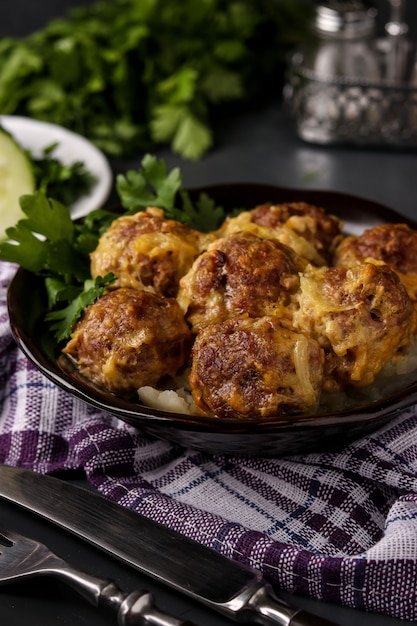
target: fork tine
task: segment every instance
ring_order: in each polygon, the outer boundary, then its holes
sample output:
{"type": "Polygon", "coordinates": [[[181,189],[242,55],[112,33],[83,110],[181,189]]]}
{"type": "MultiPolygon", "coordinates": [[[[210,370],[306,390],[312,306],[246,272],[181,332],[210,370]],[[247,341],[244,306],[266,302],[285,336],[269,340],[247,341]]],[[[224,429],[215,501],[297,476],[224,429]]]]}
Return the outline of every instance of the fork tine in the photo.
{"type": "Polygon", "coordinates": [[[0,527],[0,544],[7,546],[11,546],[12,545],[18,540],[19,536],[18,534],[2,527],[0,527]]]}

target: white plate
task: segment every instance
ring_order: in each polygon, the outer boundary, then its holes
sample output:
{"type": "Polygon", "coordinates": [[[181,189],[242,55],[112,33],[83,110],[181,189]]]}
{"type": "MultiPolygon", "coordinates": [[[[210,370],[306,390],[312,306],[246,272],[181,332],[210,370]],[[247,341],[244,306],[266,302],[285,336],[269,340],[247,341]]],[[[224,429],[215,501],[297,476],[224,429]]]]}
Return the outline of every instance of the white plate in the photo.
{"type": "Polygon", "coordinates": [[[101,208],[109,195],[112,184],[113,176],[110,166],[104,154],[89,141],[83,137],[58,125],[23,117],[15,116],[0,115],[0,125],[9,132],[23,149],[30,150],[35,157],[41,157],[44,148],[56,142],[58,145],[52,155],[66,165],[70,165],[77,161],[83,161],[85,168],[95,177],[95,182],[89,194],[78,199],[70,208],[72,217],[75,219],[85,215],[94,209],[101,208]]]}

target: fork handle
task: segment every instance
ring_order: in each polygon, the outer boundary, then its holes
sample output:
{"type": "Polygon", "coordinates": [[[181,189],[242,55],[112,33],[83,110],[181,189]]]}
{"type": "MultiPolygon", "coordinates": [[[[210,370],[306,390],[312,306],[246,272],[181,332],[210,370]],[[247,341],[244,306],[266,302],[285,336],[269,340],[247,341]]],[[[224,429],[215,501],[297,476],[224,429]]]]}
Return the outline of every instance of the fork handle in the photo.
{"type": "Polygon", "coordinates": [[[100,578],[75,569],[60,560],[58,564],[64,564],[56,568],[57,562],[55,558],[52,567],[45,568],[43,572],[55,574],[64,579],[66,583],[79,592],[84,598],[97,607],[108,608],[117,613],[117,620],[118,626],[194,626],[192,622],[183,620],[160,610],[155,606],[152,594],[145,590],[138,590],[128,593],[124,592],[116,585],[114,581],[100,578]]]}
{"type": "Polygon", "coordinates": [[[145,626],[194,626],[191,622],[183,620],[160,610],[155,606],[153,596],[149,591],[137,590],[127,594],[122,592],[112,581],[108,586],[102,590],[99,600],[99,606],[109,606],[109,600],[111,605],[118,609],[117,618],[119,626],[133,626],[139,624],[145,626]]]}

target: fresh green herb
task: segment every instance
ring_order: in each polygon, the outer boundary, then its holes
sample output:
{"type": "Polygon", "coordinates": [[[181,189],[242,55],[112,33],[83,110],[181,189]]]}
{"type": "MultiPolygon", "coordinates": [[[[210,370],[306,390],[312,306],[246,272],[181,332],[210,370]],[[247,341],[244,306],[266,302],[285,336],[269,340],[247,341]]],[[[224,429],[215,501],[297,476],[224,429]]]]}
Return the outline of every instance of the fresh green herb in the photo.
{"type": "Polygon", "coordinates": [[[51,328],[59,342],[68,337],[75,322],[86,305],[94,301],[115,278],[111,275],[91,281],[89,262],[89,254],[96,246],[100,233],[110,221],[110,214],[104,211],[93,212],[85,223],[75,224],[67,207],[53,199],[47,198],[43,192],[38,191],[33,195],[25,195],[20,198],[20,206],[26,217],[22,219],[14,226],[6,230],[7,239],[0,242],[0,259],[17,264],[29,271],[44,278],[48,299],[48,321],[55,321],[51,328]]]}
{"type": "Polygon", "coordinates": [[[216,203],[207,193],[200,193],[194,204],[186,191],[181,191],[180,193],[182,200],[182,212],[184,216],[188,216],[183,220],[194,228],[204,232],[208,232],[214,230],[219,227],[226,215],[224,208],[216,203]]]}
{"type": "Polygon", "coordinates": [[[36,184],[36,189],[68,206],[72,204],[83,195],[88,195],[95,181],[95,177],[87,170],[83,161],[76,161],[67,165],[62,162],[54,153],[59,144],[53,143],[43,149],[41,156],[35,157],[31,151],[27,151],[28,156],[32,163],[36,184]]]}
{"type": "MultiPolygon", "coordinates": [[[[18,221],[16,225],[6,230],[7,239],[0,241],[0,260],[15,263],[35,274],[43,277],[48,300],[48,311],[45,319],[58,342],[67,339],[85,307],[99,297],[115,280],[113,274],[91,280],[89,254],[97,247],[98,239],[118,214],[103,210],[93,211],[81,221],[73,222],[68,208],[56,200],[47,197],[44,192],[38,191],[32,195],[25,195],[20,198],[20,206],[26,217],[18,221]]],[[[223,208],[219,206],[206,194],[202,193],[194,201],[189,193],[183,189],[180,171],[176,168],[168,172],[164,161],[146,154],[138,172],[130,171],[124,176],[120,175],[117,180],[117,188],[126,214],[131,214],[151,206],[162,208],[166,217],[178,220],[202,231],[208,231],[217,228],[226,215],[223,208]]]]}
{"type": "Polygon", "coordinates": [[[63,308],[49,312],[45,317],[46,321],[53,322],[50,327],[59,342],[68,338],[71,330],[80,317],[85,307],[97,300],[104,292],[116,279],[114,275],[110,273],[103,278],[98,276],[95,280],[89,279],[85,281],[82,291],[75,296],[68,305],[63,308]]]}
{"type": "Polygon", "coordinates": [[[86,276],[78,255],[68,260],[68,251],[72,249],[74,237],[74,226],[68,208],[53,199],[48,199],[42,192],[38,192],[33,195],[25,195],[20,198],[20,203],[22,210],[27,217],[19,221],[16,226],[8,228],[6,232],[9,241],[5,241],[0,244],[0,253],[3,260],[17,263],[30,271],[38,274],[42,272],[56,272],[62,274],[75,274],[78,278],[86,276]]]}
{"type": "Polygon", "coordinates": [[[179,219],[179,213],[175,208],[175,202],[177,194],[182,184],[181,174],[179,168],[174,168],[168,175],[165,162],[152,155],[146,155],[141,162],[142,169],[138,171],[129,170],[125,175],[118,175],[116,182],[116,188],[121,200],[122,205],[132,213],[144,210],[149,206],[158,207],[164,209],[167,218],[175,219],[179,219]]]}
{"type": "Polygon", "coordinates": [[[86,136],[109,155],[127,157],[149,150],[161,143],[167,143],[184,158],[195,159],[200,157],[213,145],[212,116],[222,111],[222,102],[254,103],[280,93],[286,58],[290,49],[305,38],[313,8],[311,3],[301,0],[157,0],[107,0],[71,10],[65,18],[52,21],[42,30],[22,39],[5,38],[0,41],[0,111],[4,114],[18,114],[57,123],[86,136]]]}
{"type": "Polygon", "coordinates": [[[168,174],[165,162],[152,155],[146,155],[141,163],[142,169],[138,171],[129,171],[124,175],[117,175],[116,186],[122,205],[132,214],[145,209],[149,206],[163,208],[166,218],[180,221],[201,231],[209,231],[217,228],[225,216],[224,208],[216,205],[213,199],[209,198],[207,194],[201,193],[194,203],[189,193],[182,188],[182,177],[179,169],[175,168],[168,174]]]}

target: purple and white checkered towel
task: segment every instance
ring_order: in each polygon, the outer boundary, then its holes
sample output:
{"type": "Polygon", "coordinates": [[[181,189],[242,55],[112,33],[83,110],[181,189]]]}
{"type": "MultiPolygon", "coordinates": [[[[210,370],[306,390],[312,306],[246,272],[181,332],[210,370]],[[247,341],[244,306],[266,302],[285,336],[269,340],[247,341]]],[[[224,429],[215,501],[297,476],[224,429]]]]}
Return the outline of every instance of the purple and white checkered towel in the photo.
{"type": "Polygon", "coordinates": [[[83,468],[90,482],[107,497],[215,549],[224,554],[261,570],[266,579],[281,589],[363,610],[372,611],[411,621],[417,620],[417,416],[415,407],[406,410],[383,429],[348,446],[343,452],[294,456],[283,459],[252,458],[247,460],[226,456],[214,456],[188,450],[148,437],[117,419],[92,408],[57,388],[32,366],[16,346],[10,332],[6,304],[7,285],[14,272],[13,266],[0,262],[0,462],[45,473],[68,469],[83,468]]]}

